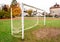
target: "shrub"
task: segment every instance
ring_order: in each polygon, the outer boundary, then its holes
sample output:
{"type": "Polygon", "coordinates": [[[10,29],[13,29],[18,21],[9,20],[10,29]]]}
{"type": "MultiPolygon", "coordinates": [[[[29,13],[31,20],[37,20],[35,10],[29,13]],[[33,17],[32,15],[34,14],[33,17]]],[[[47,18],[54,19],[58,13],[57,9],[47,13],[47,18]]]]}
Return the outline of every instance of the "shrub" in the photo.
{"type": "Polygon", "coordinates": [[[4,11],[0,10],[0,19],[3,18],[4,14],[4,11]]]}
{"type": "Polygon", "coordinates": [[[33,11],[34,10],[30,9],[28,11],[27,9],[27,13],[29,14],[30,17],[31,15],[33,11]]]}
{"type": "Polygon", "coordinates": [[[5,18],[10,18],[10,11],[7,12],[3,10],[0,10],[0,19],[5,18]]]}

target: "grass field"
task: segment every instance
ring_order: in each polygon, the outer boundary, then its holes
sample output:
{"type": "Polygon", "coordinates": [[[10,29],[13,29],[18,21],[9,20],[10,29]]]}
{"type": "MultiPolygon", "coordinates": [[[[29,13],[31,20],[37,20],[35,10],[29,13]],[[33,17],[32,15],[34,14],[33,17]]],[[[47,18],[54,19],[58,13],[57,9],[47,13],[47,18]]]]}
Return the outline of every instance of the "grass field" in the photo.
{"type": "MultiPolygon", "coordinates": [[[[60,29],[60,18],[55,18],[53,19],[53,18],[49,18],[48,16],[46,21],[46,26],[44,26],[44,24],[43,24],[43,17],[42,18],[39,18],[39,24],[31,29],[25,31],[25,39],[24,40],[21,40],[21,38],[16,38],[16,37],[14,37],[11,35],[11,24],[10,23],[11,21],[9,19],[3,20],[0,19],[0,42],[60,42],[60,35],[57,36],[56,38],[51,38],[51,39],[39,39],[38,41],[35,36],[32,34],[33,31],[37,30],[42,28],[57,28],[60,29]]],[[[31,24],[29,19],[30,17],[27,18],[28,19],[28,23],[27,23],[27,20],[25,20],[25,23],[26,25],[25,25],[25,28],[30,25],[29,24],[31,24]],[[28,24],[28,25],[27,25],[28,24]]],[[[31,20],[31,22],[34,24],[35,22],[33,23],[33,20],[31,20]]],[[[16,20],[15,20],[15,23],[16,23],[16,20]]],[[[31,25],[30,26],[31,26],[31,25]]]]}

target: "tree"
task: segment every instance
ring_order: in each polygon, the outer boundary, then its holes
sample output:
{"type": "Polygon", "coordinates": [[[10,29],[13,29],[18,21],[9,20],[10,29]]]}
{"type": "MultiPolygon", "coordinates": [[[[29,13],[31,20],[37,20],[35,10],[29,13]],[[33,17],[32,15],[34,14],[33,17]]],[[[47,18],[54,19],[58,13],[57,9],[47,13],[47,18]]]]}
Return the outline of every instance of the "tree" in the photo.
{"type": "Polygon", "coordinates": [[[0,10],[0,19],[2,19],[4,15],[4,11],[0,10]]]}
{"type": "Polygon", "coordinates": [[[11,15],[15,16],[19,16],[23,13],[22,12],[20,7],[15,8],[17,7],[13,7],[12,9],[12,13],[14,14],[11,15]]]}
{"type": "Polygon", "coordinates": [[[10,18],[11,17],[10,12],[10,11],[7,12],[3,10],[0,10],[0,19],[5,18],[10,18]]]}
{"type": "Polygon", "coordinates": [[[6,12],[5,11],[4,18],[10,18],[11,16],[10,11],[6,12]]]}
{"type": "Polygon", "coordinates": [[[3,10],[7,12],[9,11],[9,6],[8,5],[4,5],[2,8],[2,10],[3,10]]]}
{"type": "Polygon", "coordinates": [[[34,10],[30,9],[28,11],[27,9],[27,13],[29,14],[30,17],[31,15],[33,11],[34,10]]]}
{"type": "Polygon", "coordinates": [[[20,8],[19,2],[18,4],[16,0],[12,0],[12,2],[10,8],[12,8],[12,13],[13,17],[18,16],[20,16],[22,13],[21,6],[20,8]]]}

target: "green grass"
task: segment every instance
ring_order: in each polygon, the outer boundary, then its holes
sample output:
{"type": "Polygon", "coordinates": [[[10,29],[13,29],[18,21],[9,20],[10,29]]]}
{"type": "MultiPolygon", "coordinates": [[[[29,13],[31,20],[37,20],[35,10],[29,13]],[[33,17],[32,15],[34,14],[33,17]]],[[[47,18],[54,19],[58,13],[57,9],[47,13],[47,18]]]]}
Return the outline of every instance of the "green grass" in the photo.
{"type": "MultiPolygon", "coordinates": [[[[16,38],[11,35],[11,27],[10,20],[0,20],[0,42],[60,42],[60,36],[59,34],[56,38],[46,39],[41,39],[37,40],[36,38],[32,33],[32,32],[41,28],[60,28],[60,20],[47,20],[46,22],[46,26],[44,26],[43,21],[44,20],[39,20],[39,24],[35,27],[34,27],[31,29],[25,31],[25,39],[23,40],[20,39],[22,38],[16,38]]],[[[31,26],[30,23],[30,20],[26,21],[28,20],[25,20],[25,25],[26,23],[25,28],[31,26]]],[[[18,24],[16,23],[17,21],[16,19],[14,23],[18,24]]],[[[33,20],[31,20],[31,22],[33,22],[33,20]]],[[[19,20],[18,22],[20,22],[19,20]]],[[[34,24],[36,22],[33,23],[34,24]]],[[[31,23],[31,24],[32,24],[32,23],[31,23]]]]}
{"type": "Polygon", "coordinates": [[[0,42],[11,42],[11,31],[10,33],[11,28],[10,24],[10,20],[0,20],[0,42]]]}

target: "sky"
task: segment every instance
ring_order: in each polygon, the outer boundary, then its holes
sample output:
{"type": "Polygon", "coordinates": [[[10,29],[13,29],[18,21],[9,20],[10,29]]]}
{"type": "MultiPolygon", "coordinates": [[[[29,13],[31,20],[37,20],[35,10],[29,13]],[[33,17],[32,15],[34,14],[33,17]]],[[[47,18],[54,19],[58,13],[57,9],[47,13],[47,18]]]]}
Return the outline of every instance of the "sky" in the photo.
{"type": "MultiPolygon", "coordinates": [[[[57,3],[60,4],[60,0],[17,0],[17,3],[18,1],[21,5],[22,2],[29,5],[42,9],[46,11],[47,12],[49,12],[49,8],[57,3]]],[[[10,5],[12,1],[13,0],[0,0],[0,6],[2,4],[6,4],[10,5]]]]}

